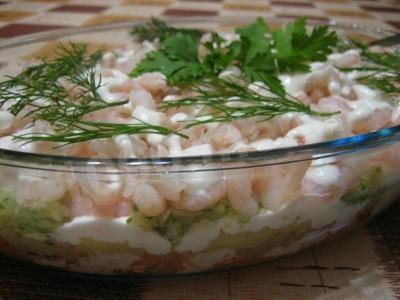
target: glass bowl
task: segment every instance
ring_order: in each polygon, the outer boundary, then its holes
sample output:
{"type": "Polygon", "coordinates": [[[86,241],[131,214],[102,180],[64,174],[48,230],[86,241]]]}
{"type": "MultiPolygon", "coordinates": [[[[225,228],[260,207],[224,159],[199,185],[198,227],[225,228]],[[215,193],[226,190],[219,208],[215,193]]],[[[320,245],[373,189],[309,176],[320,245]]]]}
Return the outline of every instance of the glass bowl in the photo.
{"type": "MultiPolygon", "coordinates": [[[[398,197],[400,190],[400,126],[321,143],[273,150],[203,156],[175,157],[158,157],[145,159],[85,158],[45,155],[0,149],[0,253],[40,264],[80,272],[103,274],[179,274],[214,270],[263,262],[307,248],[332,236],[356,223],[367,219],[382,210],[398,197]],[[146,217],[134,209],[120,193],[122,185],[131,189],[140,203],[145,206],[161,199],[167,206],[174,207],[174,201],[185,193],[187,199],[186,206],[172,208],[158,217],[146,217]],[[324,197],[312,196],[317,187],[305,179],[306,172],[320,172],[339,178],[340,184],[324,191],[324,197]],[[254,204],[254,198],[258,199],[255,215],[240,214],[254,204]],[[31,200],[21,204],[20,197],[31,200]]],[[[127,23],[56,31],[0,41],[1,64],[0,77],[14,74],[35,57],[52,55],[57,43],[61,41],[85,42],[94,47],[104,45],[108,48],[119,47],[127,40],[129,28],[139,23],[127,23]]],[[[253,19],[192,19],[168,20],[175,25],[228,31],[253,19]]],[[[371,39],[385,36],[388,32],[375,28],[361,30],[358,26],[339,26],[331,23],[332,28],[352,37],[371,39]]],[[[274,25],[284,24],[283,20],[267,20],[274,25]]]]}

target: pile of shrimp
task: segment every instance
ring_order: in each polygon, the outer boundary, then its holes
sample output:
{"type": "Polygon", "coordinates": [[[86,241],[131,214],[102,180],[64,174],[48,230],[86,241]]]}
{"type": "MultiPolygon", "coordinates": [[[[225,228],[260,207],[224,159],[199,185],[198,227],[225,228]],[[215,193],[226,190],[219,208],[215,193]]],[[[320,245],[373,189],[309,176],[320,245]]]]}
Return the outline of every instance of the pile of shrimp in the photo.
{"type": "MultiPolygon", "coordinates": [[[[287,92],[317,111],[324,112],[341,112],[328,117],[312,117],[303,113],[290,112],[261,123],[258,117],[224,123],[210,123],[183,129],[186,120],[194,117],[201,107],[174,108],[166,111],[156,109],[161,102],[178,100],[186,95],[176,88],[169,86],[163,74],[155,72],[132,78],[128,74],[147,53],[157,46],[147,41],[142,43],[134,42],[124,48],[105,53],[95,72],[102,83],[97,93],[107,102],[129,99],[127,104],[91,113],[86,118],[106,122],[134,123],[138,119],[153,124],[180,130],[187,135],[188,139],[175,135],[165,136],[155,134],[121,135],[105,140],[95,140],[55,149],[53,144],[42,142],[23,144],[16,142],[10,135],[39,132],[51,132],[51,126],[40,119],[32,124],[26,118],[10,115],[4,106],[0,112],[0,147],[21,151],[87,157],[109,157],[132,158],[203,155],[264,150],[315,143],[358,134],[400,124],[400,105],[390,101],[381,93],[357,82],[358,71],[346,73],[339,71],[338,67],[358,67],[361,63],[360,54],[355,50],[330,55],[326,62],[311,63],[311,72],[304,74],[281,74],[280,78],[287,92]]],[[[243,170],[200,172],[184,175],[143,177],[123,175],[102,175],[97,178],[81,175],[37,176],[25,173],[17,175],[17,202],[27,205],[36,201],[49,202],[64,198],[74,217],[89,215],[108,217],[130,216],[133,206],[146,216],[157,217],[170,208],[192,212],[201,211],[227,199],[235,210],[245,215],[255,215],[260,207],[275,211],[303,196],[313,197],[319,201],[329,201],[337,199],[354,185],[358,177],[372,165],[385,165],[388,173],[394,165],[400,165],[400,158],[396,155],[398,146],[394,145],[390,150],[377,152],[372,158],[367,155],[349,159],[333,158],[243,170]]],[[[239,69],[229,67],[220,74],[220,78],[236,78],[241,75],[239,69]]],[[[260,82],[251,83],[248,88],[260,93],[265,92],[260,82]]]]}

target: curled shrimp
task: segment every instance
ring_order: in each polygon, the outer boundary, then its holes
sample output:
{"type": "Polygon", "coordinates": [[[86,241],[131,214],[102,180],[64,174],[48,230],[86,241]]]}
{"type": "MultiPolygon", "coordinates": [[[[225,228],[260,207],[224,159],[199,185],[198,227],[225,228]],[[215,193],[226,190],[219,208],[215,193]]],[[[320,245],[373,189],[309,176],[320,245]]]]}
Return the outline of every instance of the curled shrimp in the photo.
{"type": "Polygon", "coordinates": [[[138,89],[140,90],[132,90],[129,95],[130,103],[132,107],[136,107],[138,105],[154,110],[156,105],[152,95],[149,91],[142,89],[138,89]]]}
{"type": "Polygon", "coordinates": [[[252,184],[255,177],[253,169],[242,169],[244,170],[232,171],[226,171],[225,173],[227,194],[229,200],[233,208],[239,212],[245,215],[253,215],[257,213],[258,207],[258,203],[253,192],[252,184]]]}
{"type": "Polygon", "coordinates": [[[342,53],[338,53],[332,54],[328,56],[328,62],[332,63],[334,65],[340,68],[349,67],[356,67],[360,66],[361,62],[361,57],[358,51],[353,49],[352,49],[342,53]]]}
{"type": "Polygon", "coordinates": [[[212,142],[214,146],[215,149],[219,150],[228,147],[238,141],[241,140],[241,133],[234,125],[230,124],[221,124],[221,125],[211,132],[209,138],[212,142]]]}
{"type": "Polygon", "coordinates": [[[305,196],[309,196],[323,199],[327,200],[328,199],[336,198],[340,193],[340,177],[342,175],[337,165],[331,164],[327,164],[320,166],[312,166],[308,168],[304,176],[302,183],[302,191],[305,196]]]}
{"type": "Polygon", "coordinates": [[[168,88],[166,78],[164,74],[157,72],[150,72],[144,74],[137,78],[138,83],[146,90],[152,94],[152,95],[161,100],[165,94],[168,88]]]}
{"type": "Polygon", "coordinates": [[[314,72],[310,75],[306,81],[305,87],[305,91],[310,97],[312,101],[317,103],[320,99],[331,95],[332,94],[340,94],[341,90],[341,83],[340,78],[338,72],[331,66],[327,65],[322,68],[314,72]]]}
{"type": "Polygon", "coordinates": [[[166,175],[167,176],[161,176],[155,180],[154,181],[154,185],[162,196],[169,201],[173,202],[177,202],[181,199],[181,194],[186,187],[186,184],[179,178],[166,175]]]}
{"type": "Polygon", "coordinates": [[[43,175],[31,172],[25,172],[18,175],[18,180],[16,188],[16,202],[23,205],[30,206],[40,203],[53,202],[59,200],[63,197],[66,192],[67,188],[64,182],[63,176],[59,176],[55,175],[50,176],[45,174],[43,175]]]}
{"type": "Polygon", "coordinates": [[[193,191],[189,191],[185,190],[182,194],[181,199],[177,202],[172,203],[173,206],[179,209],[195,212],[196,211],[200,211],[214,205],[225,196],[226,190],[225,181],[221,180],[216,183],[206,188],[201,189],[201,188],[197,189],[193,191]]]}
{"type": "Polygon", "coordinates": [[[347,120],[350,125],[353,132],[355,133],[359,133],[377,130],[382,128],[390,124],[392,115],[392,109],[389,103],[385,102],[380,98],[380,94],[376,91],[364,85],[358,84],[352,87],[354,92],[359,100],[351,102],[353,111],[346,115],[347,120]]]}
{"type": "Polygon", "coordinates": [[[263,168],[257,170],[254,185],[254,189],[259,198],[261,203],[264,208],[276,211],[280,209],[284,205],[292,202],[301,196],[301,183],[309,164],[309,162],[300,162],[302,163],[297,163],[285,165],[276,165],[263,168]]]}
{"type": "Polygon", "coordinates": [[[338,112],[347,113],[351,111],[352,109],[348,102],[349,101],[344,98],[339,96],[333,95],[335,96],[331,96],[323,98],[319,101],[318,106],[319,111],[326,112],[332,112],[330,113],[338,112]]]}
{"type": "Polygon", "coordinates": [[[108,174],[101,174],[95,170],[96,171],[85,174],[76,173],[74,175],[82,193],[90,198],[97,205],[109,205],[114,203],[121,197],[121,193],[123,188],[123,184],[121,176],[117,174],[112,174],[111,172],[108,174]]]}
{"type": "Polygon", "coordinates": [[[166,209],[167,205],[165,200],[153,186],[149,184],[144,182],[138,181],[132,186],[131,191],[131,195],[134,203],[140,212],[146,216],[153,217],[161,215],[166,209]]]}
{"type": "Polygon", "coordinates": [[[390,123],[392,114],[390,107],[372,107],[367,103],[358,101],[356,108],[346,116],[347,120],[350,125],[352,132],[357,134],[360,133],[372,131],[380,129],[386,126],[390,123]]]}

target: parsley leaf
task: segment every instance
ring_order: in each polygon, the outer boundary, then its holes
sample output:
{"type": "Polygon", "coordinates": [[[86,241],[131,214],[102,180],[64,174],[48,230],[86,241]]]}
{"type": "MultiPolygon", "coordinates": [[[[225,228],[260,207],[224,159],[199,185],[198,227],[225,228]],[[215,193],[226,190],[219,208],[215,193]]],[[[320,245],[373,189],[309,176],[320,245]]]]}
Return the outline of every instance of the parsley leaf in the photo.
{"type": "Polygon", "coordinates": [[[269,28],[262,18],[259,17],[255,22],[245,27],[237,29],[236,31],[240,36],[240,42],[231,43],[231,52],[236,52],[242,71],[248,76],[251,81],[259,81],[263,82],[267,85],[271,92],[280,96],[285,96],[285,91],[276,73],[276,69],[274,59],[272,52],[272,42],[271,38],[266,36],[269,32],[269,28]]]}
{"type": "Polygon", "coordinates": [[[315,27],[310,34],[306,29],[306,18],[301,18],[281,29],[271,31],[260,16],[255,22],[235,30],[239,36],[239,40],[228,43],[216,33],[212,32],[210,40],[202,44],[209,51],[201,62],[198,57],[200,42],[200,35],[189,30],[177,29],[153,20],[149,30],[155,26],[162,29],[161,49],[150,53],[141,61],[131,75],[136,76],[145,72],[158,71],[166,75],[169,83],[175,85],[192,83],[196,80],[215,77],[229,65],[234,65],[241,69],[247,80],[252,81],[260,81],[266,84],[270,91],[279,96],[285,96],[285,90],[278,76],[280,72],[304,72],[309,70],[308,62],[324,60],[338,41],[336,34],[328,31],[328,26],[315,27]]]}
{"type": "Polygon", "coordinates": [[[237,56],[237,54],[233,52],[228,48],[223,45],[227,41],[216,33],[212,31],[211,35],[211,39],[202,45],[208,50],[208,52],[203,61],[203,64],[206,65],[213,74],[218,74],[231,64],[237,56]]]}
{"type": "Polygon", "coordinates": [[[130,74],[130,75],[135,77],[147,72],[160,72],[164,74],[171,85],[176,85],[188,83],[202,77],[209,72],[208,68],[199,61],[198,57],[199,39],[187,34],[186,34],[180,32],[175,35],[169,37],[164,41],[160,50],[153,51],[149,52],[146,56],[136,67],[130,74]]]}
{"type": "Polygon", "coordinates": [[[306,26],[306,18],[299,18],[294,22],[289,24],[283,29],[278,29],[273,32],[274,45],[276,50],[276,55],[277,63],[280,72],[305,72],[309,70],[308,62],[325,60],[328,54],[332,53],[333,48],[335,47],[338,41],[336,33],[328,31],[328,26],[315,26],[310,35],[307,33],[306,26]]]}
{"type": "Polygon", "coordinates": [[[241,62],[245,65],[250,63],[257,55],[262,54],[269,53],[271,49],[270,40],[266,39],[265,34],[269,31],[268,27],[264,21],[260,16],[255,22],[247,26],[237,29],[236,33],[240,35],[241,43],[241,47],[240,58],[241,62]]]}

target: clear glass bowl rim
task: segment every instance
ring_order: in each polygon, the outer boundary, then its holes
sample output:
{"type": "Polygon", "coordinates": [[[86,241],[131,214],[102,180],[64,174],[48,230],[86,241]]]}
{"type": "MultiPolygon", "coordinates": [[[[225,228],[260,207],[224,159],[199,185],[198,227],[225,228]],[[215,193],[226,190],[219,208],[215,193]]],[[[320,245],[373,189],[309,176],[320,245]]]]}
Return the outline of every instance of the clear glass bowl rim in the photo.
{"type": "MultiPolygon", "coordinates": [[[[324,142],[291,147],[268,150],[195,156],[173,157],[125,158],[96,158],[54,155],[22,152],[0,148],[0,165],[23,168],[51,171],[69,171],[62,166],[98,166],[111,167],[116,165],[130,167],[157,167],[162,166],[164,171],[168,171],[165,167],[190,165],[194,164],[201,165],[221,164],[227,167],[207,168],[200,171],[208,171],[224,169],[233,169],[271,165],[296,162],[318,158],[334,156],[366,150],[395,142],[400,140],[400,125],[371,132],[324,142]]],[[[129,21],[109,24],[74,28],[61,29],[21,36],[0,41],[0,50],[37,43],[57,38],[63,38],[83,34],[124,29],[128,30],[134,26],[142,24],[147,21],[129,21]]],[[[224,24],[251,23],[255,18],[247,17],[221,17],[211,18],[195,17],[191,18],[181,17],[179,18],[160,18],[171,24],[180,24],[191,23],[208,24],[213,23],[224,24]]],[[[319,25],[324,24],[340,30],[348,30],[377,35],[383,37],[394,32],[376,27],[367,27],[356,24],[344,25],[331,21],[327,22],[308,20],[308,25],[319,25]]],[[[269,18],[265,21],[285,24],[289,20],[285,18],[269,18]]],[[[190,168],[182,168],[171,172],[190,172],[195,171],[190,168]]],[[[107,171],[103,173],[116,173],[107,171]]]]}

